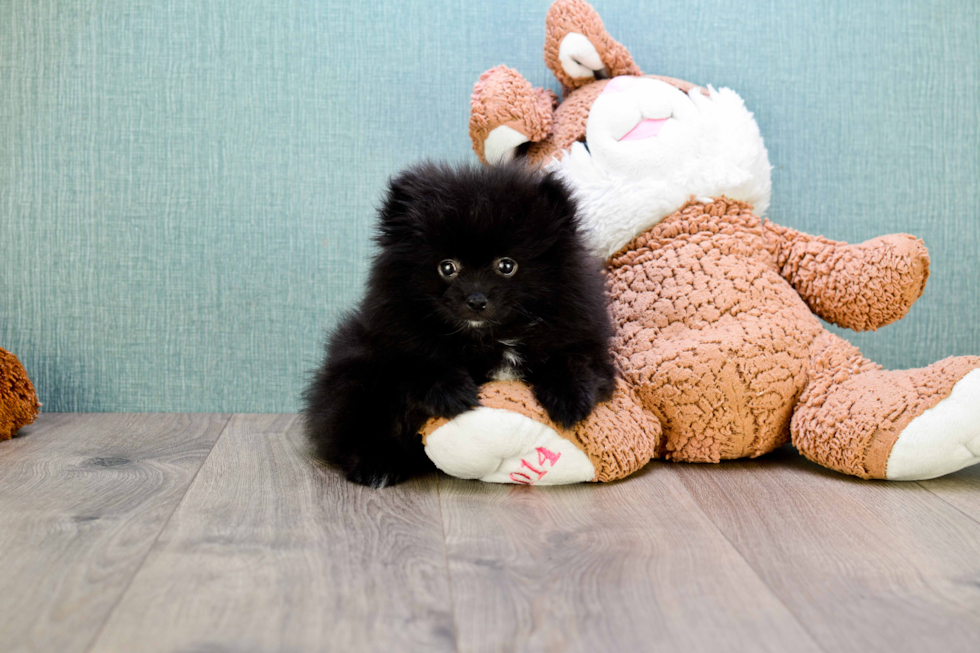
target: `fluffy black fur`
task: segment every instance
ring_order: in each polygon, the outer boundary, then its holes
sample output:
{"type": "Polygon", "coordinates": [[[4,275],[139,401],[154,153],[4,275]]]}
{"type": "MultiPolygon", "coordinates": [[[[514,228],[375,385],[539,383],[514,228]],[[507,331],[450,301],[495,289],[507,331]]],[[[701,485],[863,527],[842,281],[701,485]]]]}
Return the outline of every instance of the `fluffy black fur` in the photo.
{"type": "Polygon", "coordinates": [[[352,481],[380,488],[431,468],[417,432],[429,417],[453,417],[478,405],[478,388],[507,366],[506,353],[523,361],[516,369],[557,424],[568,427],[587,417],[596,403],[611,396],[615,374],[607,343],[612,333],[600,263],[587,251],[580,236],[575,203],[560,179],[514,166],[456,167],[428,163],[412,168],[392,179],[380,216],[377,240],[380,250],[373,262],[366,294],[357,311],[347,316],[330,338],[326,359],[305,394],[307,431],[320,457],[341,467],[352,481]],[[513,275],[505,276],[510,267],[502,258],[517,262],[513,275]],[[442,276],[454,267],[456,275],[442,276]]]}

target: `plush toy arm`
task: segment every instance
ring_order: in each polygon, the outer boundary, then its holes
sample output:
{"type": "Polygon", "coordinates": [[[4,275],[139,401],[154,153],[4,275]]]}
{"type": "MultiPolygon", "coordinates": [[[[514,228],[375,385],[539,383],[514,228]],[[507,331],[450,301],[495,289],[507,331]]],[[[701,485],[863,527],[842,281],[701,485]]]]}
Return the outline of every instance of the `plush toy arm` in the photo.
{"type": "Polygon", "coordinates": [[[928,252],[921,240],[906,234],[886,235],[853,245],[807,234],[766,221],[765,227],[778,272],[790,282],[816,315],[837,325],[857,331],[874,330],[904,317],[914,302],[922,295],[929,272],[928,252]]]}

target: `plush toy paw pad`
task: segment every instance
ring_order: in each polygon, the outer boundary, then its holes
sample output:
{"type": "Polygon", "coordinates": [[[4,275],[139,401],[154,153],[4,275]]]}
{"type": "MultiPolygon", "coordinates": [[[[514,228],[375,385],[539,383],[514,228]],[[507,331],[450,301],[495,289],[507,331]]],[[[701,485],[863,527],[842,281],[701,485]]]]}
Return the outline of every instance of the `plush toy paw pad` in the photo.
{"type": "Polygon", "coordinates": [[[886,472],[888,480],[925,480],[951,473],[980,462],[980,368],[968,373],[954,385],[950,395],[917,417],[903,430],[890,453],[886,472]]]}
{"type": "Polygon", "coordinates": [[[554,429],[517,413],[501,409],[480,407],[455,418],[430,434],[426,441],[426,453],[438,468],[452,476],[489,482],[531,485],[555,485],[591,481],[595,476],[594,466],[587,456],[570,441],[560,436],[554,429]]]}

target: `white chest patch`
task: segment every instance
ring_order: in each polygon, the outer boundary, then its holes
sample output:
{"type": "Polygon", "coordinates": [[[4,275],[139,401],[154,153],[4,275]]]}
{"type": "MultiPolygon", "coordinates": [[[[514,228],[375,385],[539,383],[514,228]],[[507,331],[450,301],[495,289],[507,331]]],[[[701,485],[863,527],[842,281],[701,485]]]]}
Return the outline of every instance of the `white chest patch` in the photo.
{"type": "Polygon", "coordinates": [[[500,365],[491,374],[491,379],[499,381],[509,381],[518,380],[522,377],[520,369],[523,360],[520,354],[516,351],[515,347],[517,344],[517,340],[500,341],[504,346],[503,359],[500,365]]]}

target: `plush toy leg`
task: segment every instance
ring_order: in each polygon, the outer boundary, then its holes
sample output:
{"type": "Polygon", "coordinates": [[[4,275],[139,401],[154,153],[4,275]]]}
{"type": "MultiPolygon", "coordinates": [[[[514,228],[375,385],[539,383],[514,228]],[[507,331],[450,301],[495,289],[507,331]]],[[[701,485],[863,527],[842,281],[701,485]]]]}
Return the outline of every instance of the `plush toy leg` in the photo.
{"type": "MultiPolygon", "coordinates": [[[[914,419],[900,434],[888,460],[886,475],[889,480],[923,480],[951,473],[980,462],[980,369],[973,369],[954,384],[949,395],[914,419]]],[[[947,364],[963,359],[947,359],[947,364]]]]}
{"type": "Polygon", "coordinates": [[[864,357],[849,342],[825,332],[815,344],[809,382],[794,413],[791,426],[794,444],[807,457],[821,465],[858,477],[897,480],[919,480],[947,474],[980,461],[980,357],[949,358],[924,368],[898,371],[885,371],[864,357]]]}
{"type": "Polygon", "coordinates": [[[545,485],[567,484],[588,481],[608,481],[626,476],[645,464],[656,454],[660,436],[660,426],[656,418],[642,409],[631,392],[621,383],[611,400],[597,407],[591,416],[571,430],[564,430],[550,421],[528,386],[518,382],[492,382],[481,389],[481,407],[450,420],[432,420],[422,430],[427,454],[440,469],[453,476],[491,482],[545,485]]]}

